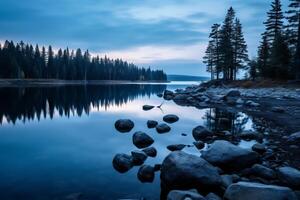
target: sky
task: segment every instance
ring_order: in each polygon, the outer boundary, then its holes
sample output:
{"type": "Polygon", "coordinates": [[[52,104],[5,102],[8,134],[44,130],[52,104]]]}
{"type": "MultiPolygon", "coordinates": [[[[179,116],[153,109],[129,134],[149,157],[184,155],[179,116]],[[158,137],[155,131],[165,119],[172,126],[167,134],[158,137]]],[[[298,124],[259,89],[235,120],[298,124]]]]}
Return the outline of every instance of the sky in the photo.
{"type": "MultiPolygon", "coordinates": [[[[256,55],[256,50],[260,39],[260,35],[264,29],[263,23],[266,19],[266,13],[270,7],[271,0],[151,0],[24,0],[0,0],[0,43],[5,40],[22,41],[33,44],[52,45],[55,49],[68,47],[72,49],[76,48],[87,49],[94,55],[107,56],[113,58],[121,58],[142,67],[150,66],[154,69],[162,69],[169,74],[175,74],[208,76],[202,60],[208,40],[211,25],[215,23],[222,23],[228,8],[231,6],[236,10],[236,14],[243,24],[245,37],[248,47],[250,58],[256,55]]],[[[286,7],[289,0],[282,0],[282,4],[286,7]]]]}

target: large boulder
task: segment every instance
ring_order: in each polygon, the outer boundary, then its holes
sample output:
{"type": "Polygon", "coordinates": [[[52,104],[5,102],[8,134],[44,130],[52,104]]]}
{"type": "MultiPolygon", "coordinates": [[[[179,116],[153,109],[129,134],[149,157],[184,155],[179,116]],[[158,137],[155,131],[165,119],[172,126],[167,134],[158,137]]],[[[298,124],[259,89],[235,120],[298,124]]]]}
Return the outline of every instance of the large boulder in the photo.
{"type": "Polygon", "coordinates": [[[125,154],[117,154],[113,159],[113,165],[114,169],[121,173],[124,173],[130,170],[133,166],[133,161],[132,156],[125,154]]]}
{"type": "Polygon", "coordinates": [[[229,186],[226,191],[224,197],[224,199],[229,200],[297,200],[297,198],[292,190],[286,187],[283,187],[271,185],[266,185],[258,183],[243,182],[239,182],[229,186]]]}
{"type": "Polygon", "coordinates": [[[170,123],[174,123],[178,121],[179,119],[179,117],[173,114],[171,114],[164,116],[163,119],[165,122],[170,123]]]}
{"type": "Polygon", "coordinates": [[[253,174],[259,177],[266,179],[275,179],[276,177],[276,172],[272,169],[271,169],[259,164],[254,164],[256,165],[253,165],[251,169],[252,173],[253,174]]]}
{"type": "Polygon", "coordinates": [[[290,167],[282,167],[278,169],[278,176],[281,182],[286,185],[293,188],[300,189],[300,171],[294,168],[290,167]]]}
{"type": "Polygon", "coordinates": [[[251,166],[259,161],[259,156],[256,152],[239,147],[227,141],[222,140],[218,140],[211,144],[211,145],[207,150],[202,153],[202,157],[206,160],[212,164],[221,168],[226,171],[237,171],[251,166]]]}
{"type": "Polygon", "coordinates": [[[128,132],[130,132],[134,126],[134,123],[129,119],[120,119],[115,122],[115,127],[118,131],[123,133],[128,132]]]}
{"type": "Polygon", "coordinates": [[[196,141],[203,140],[207,139],[207,137],[212,137],[213,135],[213,133],[204,127],[202,126],[198,126],[194,128],[192,132],[193,136],[196,141]]]}
{"type": "Polygon", "coordinates": [[[143,183],[147,182],[149,183],[153,182],[155,175],[155,171],[154,167],[148,165],[144,165],[142,166],[141,166],[139,170],[137,175],[139,180],[143,183]]]}
{"type": "Polygon", "coordinates": [[[159,123],[156,127],[156,131],[161,134],[164,133],[166,133],[170,131],[171,129],[171,127],[164,123],[160,124],[159,123]]]}
{"type": "Polygon", "coordinates": [[[221,178],[216,168],[203,159],[199,157],[180,151],[176,151],[169,154],[164,160],[161,167],[161,179],[164,184],[169,188],[192,188],[196,186],[201,190],[210,189],[215,189],[220,186],[221,182],[221,178]]]}
{"type": "Polygon", "coordinates": [[[186,191],[180,190],[174,190],[170,191],[167,197],[167,200],[207,200],[204,197],[195,191],[191,190],[186,191]]]}
{"type": "Polygon", "coordinates": [[[138,148],[145,148],[153,144],[154,142],[154,141],[150,136],[143,132],[139,131],[139,132],[134,133],[132,138],[133,142],[134,145],[138,148]]]}

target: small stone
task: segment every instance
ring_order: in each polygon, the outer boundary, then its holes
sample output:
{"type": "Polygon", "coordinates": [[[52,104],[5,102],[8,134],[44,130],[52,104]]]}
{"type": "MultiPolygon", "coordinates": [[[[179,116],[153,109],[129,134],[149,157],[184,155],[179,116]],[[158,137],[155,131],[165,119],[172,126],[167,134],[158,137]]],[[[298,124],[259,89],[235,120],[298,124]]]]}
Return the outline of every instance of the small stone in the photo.
{"type": "Polygon", "coordinates": [[[134,150],[136,151],[132,151],[131,154],[133,159],[132,160],[134,165],[142,165],[145,161],[147,159],[147,155],[144,151],[134,150]]]}
{"type": "Polygon", "coordinates": [[[154,108],[154,106],[150,105],[144,105],[143,108],[144,111],[148,111],[154,108]]]}
{"type": "Polygon", "coordinates": [[[276,174],[274,170],[271,169],[259,164],[254,164],[256,165],[252,166],[252,174],[253,174],[259,177],[270,180],[270,179],[274,179],[276,178],[276,174]]]}
{"type": "Polygon", "coordinates": [[[207,139],[207,137],[212,137],[213,135],[213,133],[204,127],[202,126],[196,126],[198,127],[194,128],[192,134],[193,132],[193,136],[196,141],[203,140],[203,139],[207,139]]]}
{"type": "Polygon", "coordinates": [[[265,145],[258,143],[257,143],[252,146],[252,150],[258,153],[262,154],[266,152],[266,149],[265,145]]]}
{"type": "Polygon", "coordinates": [[[150,128],[155,128],[157,126],[158,122],[153,120],[148,120],[147,123],[147,127],[150,128]]]}
{"type": "Polygon", "coordinates": [[[157,153],[157,150],[153,147],[148,147],[142,150],[142,151],[146,153],[149,157],[156,157],[157,153]]]}
{"type": "Polygon", "coordinates": [[[141,148],[145,148],[153,144],[154,142],[154,141],[150,136],[143,132],[139,131],[139,132],[134,133],[132,138],[133,142],[133,143],[136,147],[140,149],[141,148]]]}
{"type": "Polygon", "coordinates": [[[167,197],[167,200],[207,200],[204,197],[195,191],[189,191],[177,190],[173,190],[171,191],[170,191],[167,197]]]}
{"type": "Polygon", "coordinates": [[[134,126],[134,123],[129,119],[120,119],[115,122],[115,127],[118,131],[123,133],[128,132],[130,132],[134,126]]]}
{"type": "Polygon", "coordinates": [[[114,170],[115,168],[118,172],[123,173],[127,172],[128,171],[133,167],[132,156],[125,154],[117,154],[114,158],[113,160],[113,164],[114,170]]]}
{"type": "Polygon", "coordinates": [[[155,175],[155,171],[153,167],[148,165],[144,165],[142,166],[141,166],[139,170],[137,176],[138,174],[138,178],[142,183],[149,182],[147,183],[152,183],[154,179],[155,175]]]}
{"type": "Polygon", "coordinates": [[[193,143],[197,149],[201,150],[202,149],[205,147],[205,143],[201,141],[197,141],[193,142],[193,143]]]}
{"type": "Polygon", "coordinates": [[[164,133],[166,133],[170,131],[171,129],[167,124],[163,123],[156,126],[156,131],[161,134],[164,133]]]}
{"type": "Polygon", "coordinates": [[[176,145],[171,145],[167,146],[167,149],[171,151],[180,151],[187,146],[183,144],[174,144],[176,145]]]}
{"type": "Polygon", "coordinates": [[[187,134],[185,133],[180,134],[183,136],[187,136],[187,134]]]}
{"type": "Polygon", "coordinates": [[[175,115],[171,114],[164,116],[163,119],[165,122],[170,123],[174,123],[178,121],[179,119],[179,117],[175,115]]]}

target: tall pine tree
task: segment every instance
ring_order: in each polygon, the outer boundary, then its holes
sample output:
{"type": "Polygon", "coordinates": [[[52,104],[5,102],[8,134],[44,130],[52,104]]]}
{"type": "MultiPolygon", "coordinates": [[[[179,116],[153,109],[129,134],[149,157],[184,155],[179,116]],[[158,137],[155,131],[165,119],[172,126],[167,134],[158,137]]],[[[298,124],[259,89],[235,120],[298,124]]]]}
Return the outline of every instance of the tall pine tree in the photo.
{"type": "Polygon", "coordinates": [[[289,9],[286,13],[287,14],[286,18],[288,22],[289,23],[285,26],[289,44],[293,53],[295,52],[297,46],[298,30],[299,18],[298,20],[300,13],[300,0],[290,0],[289,9]]]}

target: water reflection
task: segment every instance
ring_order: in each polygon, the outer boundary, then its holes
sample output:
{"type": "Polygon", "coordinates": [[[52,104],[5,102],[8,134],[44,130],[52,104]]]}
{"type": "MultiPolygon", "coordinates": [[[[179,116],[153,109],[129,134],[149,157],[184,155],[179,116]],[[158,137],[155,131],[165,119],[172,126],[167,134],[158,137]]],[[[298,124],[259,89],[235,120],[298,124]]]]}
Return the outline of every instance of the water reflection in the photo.
{"type": "Polygon", "coordinates": [[[139,97],[150,96],[154,94],[162,93],[166,89],[166,85],[153,85],[129,84],[127,85],[119,85],[75,86],[47,87],[4,88],[0,88],[0,124],[6,122],[15,124],[18,119],[24,122],[35,119],[39,120],[48,116],[52,119],[57,112],[61,116],[65,116],[76,115],[80,116],[83,114],[89,114],[91,108],[96,109],[102,108],[106,109],[113,105],[118,107],[139,97]]]}

